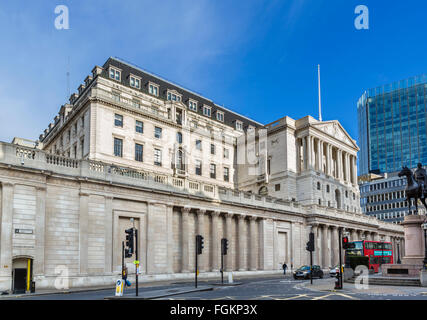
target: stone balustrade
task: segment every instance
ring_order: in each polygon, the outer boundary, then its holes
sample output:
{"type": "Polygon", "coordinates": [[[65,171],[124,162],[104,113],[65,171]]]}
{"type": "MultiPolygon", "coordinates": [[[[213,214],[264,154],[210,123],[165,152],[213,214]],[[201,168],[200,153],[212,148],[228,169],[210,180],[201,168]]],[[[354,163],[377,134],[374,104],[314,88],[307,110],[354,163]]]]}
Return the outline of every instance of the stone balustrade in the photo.
{"type": "Polygon", "coordinates": [[[379,228],[384,231],[402,232],[401,226],[383,222],[375,218],[358,213],[349,212],[333,208],[315,205],[303,206],[295,202],[267,196],[263,196],[219,186],[163,174],[160,174],[88,160],[78,160],[50,154],[41,150],[0,142],[0,163],[11,166],[26,167],[56,174],[80,176],[89,179],[95,179],[139,187],[159,190],[176,193],[183,193],[205,197],[227,203],[258,207],[268,210],[291,212],[305,216],[312,215],[334,218],[349,222],[368,225],[379,228]]]}

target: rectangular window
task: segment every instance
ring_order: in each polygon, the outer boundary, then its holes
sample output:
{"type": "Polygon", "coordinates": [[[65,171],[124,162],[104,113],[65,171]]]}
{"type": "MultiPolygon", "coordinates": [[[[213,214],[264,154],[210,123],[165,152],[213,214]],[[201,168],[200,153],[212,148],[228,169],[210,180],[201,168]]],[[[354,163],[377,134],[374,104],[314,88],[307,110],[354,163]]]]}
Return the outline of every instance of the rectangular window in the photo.
{"type": "Polygon", "coordinates": [[[217,120],[223,122],[224,122],[224,113],[219,111],[218,110],[216,114],[217,116],[217,120]]]}
{"type": "Polygon", "coordinates": [[[211,117],[211,107],[207,106],[203,106],[203,114],[206,116],[211,117]]]}
{"type": "Polygon", "coordinates": [[[200,160],[196,160],[195,163],[195,173],[196,175],[200,175],[201,177],[202,173],[202,164],[200,160]]]}
{"type": "Polygon", "coordinates": [[[136,78],[137,77],[130,76],[130,86],[135,88],[140,89],[140,79],[136,78]]]}
{"type": "Polygon", "coordinates": [[[154,164],[158,166],[162,166],[162,153],[160,149],[154,149],[154,164]]]}
{"type": "Polygon", "coordinates": [[[236,130],[241,131],[243,131],[243,124],[242,122],[237,120],[236,123],[236,130]]]}
{"type": "Polygon", "coordinates": [[[175,101],[179,101],[177,102],[181,101],[181,97],[179,95],[169,92],[168,92],[167,96],[167,100],[175,101]]]}
{"type": "Polygon", "coordinates": [[[115,123],[114,121],[115,126],[122,127],[123,127],[123,116],[118,114],[115,114],[115,123]]]}
{"type": "Polygon", "coordinates": [[[77,145],[75,144],[73,148],[74,150],[74,158],[77,158],[77,145]]]}
{"type": "Polygon", "coordinates": [[[122,139],[114,138],[114,155],[120,157],[122,157],[123,153],[123,141],[122,139]]]}
{"type": "Polygon", "coordinates": [[[141,121],[136,120],[136,132],[139,133],[143,133],[143,122],[141,121]]]}
{"type": "Polygon", "coordinates": [[[189,109],[193,111],[197,111],[197,102],[190,100],[189,101],[189,109]]]}
{"type": "Polygon", "coordinates": [[[142,162],[143,160],[143,145],[139,144],[135,144],[135,160],[138,161],[142,162]]]}
{"type": "Polygon", "coordinates": [[[275,184],[275,191],[280,191],[280,184],[275,184]]]}
{"type": "Polygon", "coordinates": [[[214,164],[210,164],[210,178],[215,179],[216,179],[216,165],[214,164]]]}
{"type": "Polygon", "coordinates": [[[211,144],[211,154],[214,155],[215,155],[215,145],[213,144],[211,144]]]}
{"type": "Polygon", "coordinates": [[[85,123],[84,122],[85,118],[83,114],[81,121],[82,119],[82,128],[84,128],[85,123]]]}
{"type": "Polygon", "coordinates": [[[162,138],[162,128],[158,127],[155,127],[155,138],[160,139],[162,138]]]}
{"type": "Polygon", "coordinates": [[[149,93],[153,95],[158,96],[158,86],[157,86],[153,84],[149,84],[149,93]]]}
{"type": "Polygon", "coordinates": [[[225,167],[224,168],[224,181],[228,182],[229,180],[229,168],[225,167]]]}
{"type": "Polygon", "coordinates": [[[202,144],[201,140],[196,140],[196,148],[197,150],[201,150],[202,148],[202,144]]]}
{"type": "Polygon", "coordinates": [[[120,81],[121,73],[120,71],[113,68],[110,68],[110,78],[115,80],[120,81]]]}

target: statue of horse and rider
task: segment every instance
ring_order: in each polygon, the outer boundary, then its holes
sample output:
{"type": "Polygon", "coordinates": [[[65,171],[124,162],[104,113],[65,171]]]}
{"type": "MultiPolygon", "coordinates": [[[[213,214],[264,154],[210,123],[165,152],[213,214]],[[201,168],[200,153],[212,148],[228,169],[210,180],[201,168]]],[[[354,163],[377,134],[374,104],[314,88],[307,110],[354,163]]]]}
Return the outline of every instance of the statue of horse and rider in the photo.
{"type": "Polygon", "coordinates": [[[421,163],[417,163],[417,168],[414,173],[406,166],[402,167],[402,171],[397,175],[400,177],[405,175],[407,179],[406,196],[408,202],[409,214],[410,215],[412,214],[410,209],[411,205],[411,199],[414,199],[414,203],[416,208],[415,214],[418,214],[418,200],[419,198],[427,210],[427,205],[425,200],[427,193],[426,187],[427,185],[426,181],[427,177],[427,171],[423,168],[421,163]]]}

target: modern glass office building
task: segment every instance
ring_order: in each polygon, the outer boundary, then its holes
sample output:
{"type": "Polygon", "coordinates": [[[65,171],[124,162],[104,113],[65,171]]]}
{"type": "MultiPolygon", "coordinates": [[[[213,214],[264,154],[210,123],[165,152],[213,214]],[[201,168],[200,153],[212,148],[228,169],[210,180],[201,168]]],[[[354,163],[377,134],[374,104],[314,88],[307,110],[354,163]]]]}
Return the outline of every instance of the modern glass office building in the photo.
{"type": "Polygon", "coordinates": [[[399,171],[405,165],[411,168],[415,168],[418,162],[427,165],[427,133],[426,129],[427,75],[422,75],[368,90],[360,98],[357,105],[358,113],[359,141],[360,150],[359,159],[359,176],[371,173],[379,174],[399,171]]]}
{"type": "MultiPolygon", "coordinates": [[[[405,195],[406,179],[396,177],[402,166],[407,166],[413,170],[420,161],[425,167],[427,163],[427,129],[426,125],[427,81],[427,74],[414,77],[365,91],[357,103],[358,115],[359,143],[359,165],[358,169],[361,205],[362,210],[365,214],[375,216],[379,219],[399,224],[409,212],[405,195]]],[[[415,208],[412,201],[410,209],[413,213],[415,208]]]]}

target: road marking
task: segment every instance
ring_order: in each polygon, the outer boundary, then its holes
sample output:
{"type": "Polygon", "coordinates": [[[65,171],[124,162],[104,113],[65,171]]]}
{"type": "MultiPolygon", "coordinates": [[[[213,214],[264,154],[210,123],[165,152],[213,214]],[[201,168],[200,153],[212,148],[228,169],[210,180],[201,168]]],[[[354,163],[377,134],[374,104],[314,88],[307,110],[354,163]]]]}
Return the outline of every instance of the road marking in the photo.
{"type": "Polygon", "coordinates": [[[225,300],[226,299],[235,300],[234,297],[226,296],[224,297],[210,299],[213,300],[225,300]]]}
{"type": "Polygon", "coordinates": [[[321,296],[313,298],[312,300],[318,300],[329,297],[330,296],[335,295],[333,294],[329,294],[327,295],[321,296]]]}
{"type": "Polygon", "coordinates": [[[300,294],[298,295],[293,297],[278,299],[275,300],[287,300],[296,299],[304,297],[308,297],[308,295],[306,294],[300,294]]]}
{"type": "Polygon", "coordinates": [[[341,293],[335,293],[333,294],[341,296],[351,299],[356,300],[360,300],[360,299],[353,297],[352,296],[341,293]]]}

